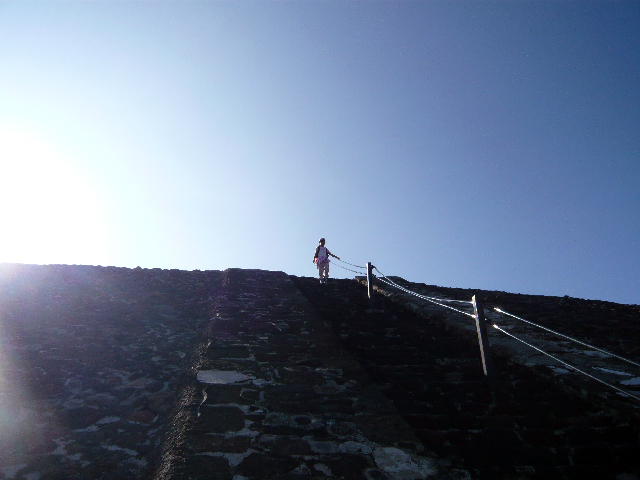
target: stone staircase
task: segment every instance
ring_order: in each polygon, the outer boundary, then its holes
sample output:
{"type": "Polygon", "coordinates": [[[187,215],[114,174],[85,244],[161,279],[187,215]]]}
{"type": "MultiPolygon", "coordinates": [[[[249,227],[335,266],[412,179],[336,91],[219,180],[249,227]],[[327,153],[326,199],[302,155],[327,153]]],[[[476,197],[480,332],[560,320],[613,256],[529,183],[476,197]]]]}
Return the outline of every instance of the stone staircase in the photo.
{"type": "Polygon", "coordinates": [[[388,399],[383,395],[352,354],[332,331],[332,323],[321,318],[288,275],[275,272],[232,270],[227,273],[222,302],[213,310],[208,335],[201,340],[207,345],[193,365],[199,378],[198,388],[188,387],[188,401],[179,411],[173,425],[178,438],[165,452],[155,479],[234,479],[341,479],[390,480],[431,478],[452,480],[468,477],[468,473],[423,452],[421,443],[388,399]]]}
{"type": "MultiPolygon", "coordinates": [[[[332,280],[327,284],[278,272],[234,269],[210,272],[77,266],[32,266],[0,265],[0,480],[118,480],[123,478],[163,480],[201,479],[244,480],[361,479],[365,480],[560,479],[637,480],[640,476],[639,421],[634,409],[603,394],[582,396],[582,384],[562,381],[568,375],[550,375],[548,365],[501,350],[493,359],[497,374],[492,384],[484,380],[472,320],[457,323],[438,307],[406,305],[376,293],[376,311],[369,311],[365,286],[355,280],[332,280]]],[[[541,299],[485,291],[486,302],[499,301],[519,316],[539,303],[551,328],[600,333],[606,340],[604,346],[634,357],[638,348],[634,307],[560,299],[541,299]],[[599,325],[553,324],[553,303],[596,321],[599,325]],[[612,317],[618,323],[607,325],[594,312],[612,317]],[[621,341],[613,335],[618,325],[625,335],[621,341]]],[[[467,299],[471,292],[422,286],[427,292],[467,299]]]]}
{"type": "Polygon", "coordinates": [[[327,286],[309,278],[296,278],[296,284],[342,341],[342,345],[354,356],[411,427],[428,452],[442,459],[453,468],[468,471],[473,479],[636,479],[640,474],[640,446],[638,442],[639,424],[636,418],[589,402],[532,369],[511,362],[508,357],[493,356],[497,376],[491,384],[484,380],[475,332],[451,328],[434,315],[428,319],[380,295],[376,295],[375,306],[385,312],[368,312],[367,288],[352,281],[332,280],[327,286]]]}

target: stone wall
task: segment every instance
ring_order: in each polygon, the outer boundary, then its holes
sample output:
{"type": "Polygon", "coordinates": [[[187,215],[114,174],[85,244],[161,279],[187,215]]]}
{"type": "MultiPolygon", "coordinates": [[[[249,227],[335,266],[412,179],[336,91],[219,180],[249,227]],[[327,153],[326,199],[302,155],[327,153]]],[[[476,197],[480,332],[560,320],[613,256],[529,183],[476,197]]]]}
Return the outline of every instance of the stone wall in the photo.
{"type": "MultiPolygon", "coordinates": [[[[575,392],[607,408],[613,407],[625,410],[627,414],[636,415],[640,413],[640,403],[637,398],[629,397],[563,365],[559,360],[635,396],[640,398],[640,367],[603,353],[602,349],[640,364],[640,306],[562,297],[526,295],[475,289],[457,289],[412,283],[398,277],[389,279],[410,291],[426,296],[469,301],[474,294],[483,302],[492,352],[508,357],[511,361],[530,367],[550,379],[572,388],[575,392]],[[582,342],[578,343],[499,312],[496,308],[582,342]],[[490,326],[494,323],[512,335],[557,358],[552,358],[490,326]]],[[[423,317],[437,319],[447,327],[477,340],[475,320],[464,315],[375,280],[374,290],[410,308],[423,317]]],[[[448,303],[468,313],[474,313],[471,304],[448,303]]],[[[366,285],[366,277],[358,277],[358,281],[366,285]]]]}
{"type": "MultiPolygon", "coordinates": [[[[492,335],[497,375],[493,383],[483,378],[472,319],[458,317],[377,286],[376,311],[369,311],[365,286],[353,280],[333,280],[322,286],[316,280],[257,270],[193,271],[76,266],[1,265],[0,270],[0,479],[231,479],[268,478],[456,479],[603,478],[633,480],[640,476],[637,407],[625,399],[524,352],[492,335]]],[[[490,309],[495,304],[517,315],[534,316],[539,323],[632,358],[638,358],[638,307],[599,302],[453,289],[404,283],[431,295],[466,299],[479,292],[490,309]]],[[[598,368],[608,359],[591,356],[598,368]]],[[[577,352],[555,352],[573,360],[577,352]]],[[[608,372],[609,378],[621,382],[621,376],[608,372]]]]}
{"type": "Polygon", "coordinates": [[[0,478],[144,478],[153,470],[165,439],[167,423],[192,360],[199,338],[207,322],[209,306],[217,298],[222,272],[189,272],[102,267],[1,265],[0,274],[0,478]]]}

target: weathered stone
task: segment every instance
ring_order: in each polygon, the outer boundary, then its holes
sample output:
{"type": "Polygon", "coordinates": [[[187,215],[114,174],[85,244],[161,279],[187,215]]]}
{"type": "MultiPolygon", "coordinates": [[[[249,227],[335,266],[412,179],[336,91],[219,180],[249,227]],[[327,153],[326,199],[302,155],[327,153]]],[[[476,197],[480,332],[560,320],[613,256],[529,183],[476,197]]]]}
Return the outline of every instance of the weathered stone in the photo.
{"type": "MultiPolygon", "coordinates": [[[[413,300],[416,313],[382,297],[376,300],[380,311],[369,312],[365,288],[354,281],[339,280],[320,287],[313,279],[293,278],[281,273],[250,270],[198,272],[59,266],[18,266],[12,281],[0,276],[0,319],[3,332],[0,402],[9,415],[0,417],[0,477],[20,479],[142,479],[365,478],[369,479],[418,478],[466,479],[473,478],[615,478],[628,480],[638,476],[638,420],[628,401],[598,389],[593,396],[588,383],[518,350],[511,356],[508,343],[495,342],[497,378],[490,384],[481,376],[474,327],[467,317],[413,300]]],[[[539,322],[633,357],[638,354],[637,308],[567,298],[560,307],[553,299],[484,292],[485,304],[501,301],[502,307],[522,316],[538,308],[539,322]],[[580,320],[554,324],[559,315],[579,316],[580,320]]],[[[606,358],[587,352],[597,368],[594,372],[633,390],[635,377],[605,365],[606,358]]],[[[463,298],[469,291],[418,285],[427,293],[463,298]]],[[[564,344],[543,339],[555,355],[565,355],[564,344]]]]}
{"type": "Polygon", "coordinates": [[[232,406],[210,406],[204,405],[200,410],[200,415],[194,419],[194,430],[200,431],[206,433],[220,433],[237,432],[243,429],[245,426],[244,414],[239,408],[232,406]]]}

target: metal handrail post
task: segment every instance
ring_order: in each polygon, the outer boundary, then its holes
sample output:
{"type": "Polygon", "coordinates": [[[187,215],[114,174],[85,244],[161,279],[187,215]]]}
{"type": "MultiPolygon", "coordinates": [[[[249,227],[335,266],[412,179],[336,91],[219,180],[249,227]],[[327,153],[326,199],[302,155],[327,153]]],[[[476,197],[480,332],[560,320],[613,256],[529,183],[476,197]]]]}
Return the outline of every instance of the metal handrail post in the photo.
{"type": "Polygon", "coordinates": [[[484,375],[488,378],[493,377],[493,365],[489,345],[483,306],[482,302],[475,294],[472,298],[472,302],[475,315],[476,327],[484,375]]]}
{"type": "Polygon", "coordinates": [[[367,287],[369,302],[369,309],[372,310],[374,309],[373,290],[373,286],[372,281],[373,275],[372,270],[373,268],[371,262],[367,262],[366,264],[367,270],[367,287]]]}

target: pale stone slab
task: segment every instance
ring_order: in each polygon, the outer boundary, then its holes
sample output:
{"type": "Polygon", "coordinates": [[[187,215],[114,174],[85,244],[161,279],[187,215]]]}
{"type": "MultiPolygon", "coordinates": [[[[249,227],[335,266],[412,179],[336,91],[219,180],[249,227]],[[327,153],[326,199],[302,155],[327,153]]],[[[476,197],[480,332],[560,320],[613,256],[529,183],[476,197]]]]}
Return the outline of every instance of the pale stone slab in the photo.
{"type": "Polygon", "coordinates": [[[205,370],[197,372],[197,380],[203,383],[214,384],[231,384],[246,381],[252,379],[253,377],[234,371],[205,370]]]}

